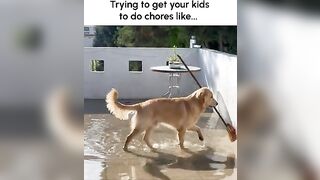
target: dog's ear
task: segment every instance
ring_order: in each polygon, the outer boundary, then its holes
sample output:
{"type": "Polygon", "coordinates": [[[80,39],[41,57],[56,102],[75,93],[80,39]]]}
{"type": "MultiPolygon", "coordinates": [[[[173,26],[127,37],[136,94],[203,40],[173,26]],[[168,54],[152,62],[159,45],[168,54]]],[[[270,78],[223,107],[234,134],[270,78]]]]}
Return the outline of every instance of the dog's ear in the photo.
{"type": "Polygon", "coordinates": [[[205,99],[205,92],[203,91],[198,91],[198,93],[197,91],[195,95],[198,100],[199,100],[200,104],[204,105],[205,101],[204,97],[205,99]]]}
{"type": "Polygon", "coordinates": [[[204,93],[203,91],[197,91],[195,94],[196,98],[199,99],[202,97],[203,97],[204,93]]]}

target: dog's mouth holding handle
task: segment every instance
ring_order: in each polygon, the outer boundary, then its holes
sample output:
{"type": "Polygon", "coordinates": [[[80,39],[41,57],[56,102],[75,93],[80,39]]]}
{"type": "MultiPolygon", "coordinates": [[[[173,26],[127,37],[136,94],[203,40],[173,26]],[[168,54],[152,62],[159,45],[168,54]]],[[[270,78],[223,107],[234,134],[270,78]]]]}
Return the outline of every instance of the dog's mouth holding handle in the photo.
{"type": "MultiPolygon", "coordinates": [[[[236,140],[237,138],[236,131],[234,127],[229,123],[226,123],[224,119],[216,108],[216,107],[218,104],[217,102],[216,106],[209,105],[209,107],[215,110],[215,111],[219,116],[219,117],[225,126],[229,136],[230,141],[232,142],[236,140]]],[[[195,81],[199,87],[200,88],[202,87],[198,80],[196,78],[190,70],[187,65],[184,61],[180,55],[177,55],[177,56],[183,64],[188,71],[189,73],[195,81]]]]}

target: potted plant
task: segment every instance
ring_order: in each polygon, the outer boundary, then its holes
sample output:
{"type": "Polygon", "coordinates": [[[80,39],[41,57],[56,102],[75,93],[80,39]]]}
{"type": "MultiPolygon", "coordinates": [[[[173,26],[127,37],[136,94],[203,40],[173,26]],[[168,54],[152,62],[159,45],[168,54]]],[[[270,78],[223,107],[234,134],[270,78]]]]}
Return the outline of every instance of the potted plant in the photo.
{"type": "Polygon", "coordinates": [[[180,69],[182,64],[177,55],[176,51],[176,47],[174,44],[173,49],[173,55],[169,56],[168,59],[169,64],[169,68],[176,69],[180,69]]]}

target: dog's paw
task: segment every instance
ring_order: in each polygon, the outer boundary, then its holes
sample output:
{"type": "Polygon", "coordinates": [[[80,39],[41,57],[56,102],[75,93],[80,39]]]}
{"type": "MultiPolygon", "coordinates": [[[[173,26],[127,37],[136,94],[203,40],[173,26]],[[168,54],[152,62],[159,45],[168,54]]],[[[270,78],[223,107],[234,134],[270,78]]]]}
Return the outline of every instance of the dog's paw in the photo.
{"type": "Polygon", "coordinates": [[[181,150],[187,149],[183,146],[185,145],[179,144],[181,150]]]}
{"type": "Polygon", "coordinates": [[[127,146],[123,146],[123,150],[126,152],[128,152],[129,151],[127,146]]]}
{"type": "Polygon", "coordinates": [[[155,147],[149,149],[151,150],[149,151],[154,152],[159,152],[158,149],[159,148],[153,148],[155,147]]]}
{"type": "Polygon", "coordinates": [[[205,139],[201,136],[199,136],[199,140],[202,141],[205,139]]]}

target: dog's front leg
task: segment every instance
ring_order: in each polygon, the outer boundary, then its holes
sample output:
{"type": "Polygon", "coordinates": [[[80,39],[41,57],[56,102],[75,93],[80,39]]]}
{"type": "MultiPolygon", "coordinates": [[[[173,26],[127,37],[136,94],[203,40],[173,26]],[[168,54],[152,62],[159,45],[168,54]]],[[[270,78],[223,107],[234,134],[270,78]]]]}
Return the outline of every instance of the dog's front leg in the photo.
{"type": "Polygon", "coordinates": [[[127,136],[124,147],[123,148],[126,152],[128,149],[128,145],[132,140],[134,136],[138,135],[141,131],[137,129],[133,129],[131,133],[127,136]]]}
{"type": "Polygon", "coordinates": [[[197,132],[200,142],[201,141],[205,140],[204,139],[200,129],[198,126],[195,125],[190,128],[188,130],[197,132]]]}
{"type": "Polygon", "coordinates": [[[151,127],[147,129],[144,135],[143,139],[146,143],[149,148],[153,150],[154,149],[152,145],[152,143],[151,145],[149,138],[150,140],[150,135],[152,131],[153,128],[151,127]]]}
{"type": "Polygon", "coordinates": [[[186,130],[185,128],[182,128],[178,130],[179,144],[181,149],[184,149],[184,138],[186,130]]]}

